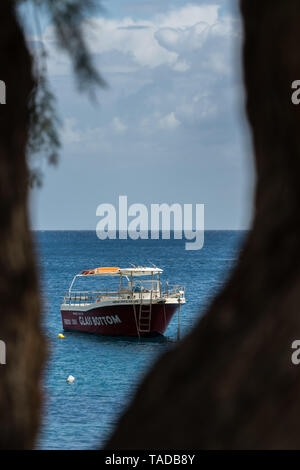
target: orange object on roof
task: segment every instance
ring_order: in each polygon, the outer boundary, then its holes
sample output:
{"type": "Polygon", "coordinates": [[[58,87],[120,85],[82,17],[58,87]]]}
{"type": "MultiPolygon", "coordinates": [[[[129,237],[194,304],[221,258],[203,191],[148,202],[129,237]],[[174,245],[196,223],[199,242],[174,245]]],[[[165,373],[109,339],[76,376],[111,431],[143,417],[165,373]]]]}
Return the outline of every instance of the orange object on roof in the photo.
{"type": "Polygon", "coordinates": [[[104,267],[100,268],[95,268],[90,270],[86,270],[82,271],[82,275],[88,275],[107,274],[111,274],[116,273],[121,269],[118,267],[104,267]]]}

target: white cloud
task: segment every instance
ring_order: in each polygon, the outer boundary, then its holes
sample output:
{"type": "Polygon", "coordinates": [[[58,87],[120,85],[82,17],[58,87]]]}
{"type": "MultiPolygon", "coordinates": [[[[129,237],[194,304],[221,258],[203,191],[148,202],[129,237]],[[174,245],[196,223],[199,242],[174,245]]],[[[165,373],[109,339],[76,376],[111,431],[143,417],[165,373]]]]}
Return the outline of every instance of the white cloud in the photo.
{"type": "Polygon", "coordinates": [[[190,66],[185,60],[181,60],[183,61],[177,61],[175,65],[173,67],[174,70],[178,72],[185,72],[189,70],[190,66]]]}
{"type": "MultiPolygon", "coordinates": [[[[231,133],[222,129],[233,124],[233,95],[239,86],[232,60],[232,42],[240,33],[240,21],[222,14],[219,5],[213,5],[207,0],[207,4],[186,6],[168,11],[163,15],[155,15],[139,21],[129,17],[119,19],[95,18],[84,24],[86,37],[100,71],[109,84],[109,89],[101,92],[99,99],[101,107],[91,117],[89,109],[84,116],[82,101],[78,103],[79,116],[78,123],[71,119],[66,120],[62,133],[64,144],[83,142],[88,148],[103,149],[109,153],[117,144],[130,146],[141,145],[143,141],[146,148],[154,141],[157,146],[169,145],[169,132],[179,130],[173,133],[174,138],[186,135],[190,132],[194,143],[203,136],[204,144],[213,143],[219,138],[225,140],[231,133]]],[[[53,29],[49,27],[44,35],[47,48],[50,52],[50,70],[54,76],[63,74],[71,76],[71,71],[64,55],[56,53],[53,29]]],[[[73,114],[74,106],[72,102],[74,96],[71,92],[68,98],[73,114]]]]}
{"type": "Polygon", "coordinates": [[[153,23],[149,22],[147,28],[131,28],[134,26],[138,26],[132,19],[128,18],[121,20],[107,20],[103,18],[99,18],[92,21],[92,25],[86,25],[86,35],[91,51],[98,54],[107,52],[116,51],[123,53],[130,57],[133,61],[139,65],[154,68],[163,64],[171,65],[175,63],[178,57],[176,53],[167,50],[159,45],[154,36],[157,26],[153,23]]]}
{"type": "MultiPolygon", "coordinates": [[[[120,67],[124,73],[133,71],[133,64],[143,67],[154,68],[165,65],[176,71],[185,72],[189,69],[188,62],[180,55],[202,47],[209,34],[220,34],[222,28],[219,24],[219,5],[196,5],[188,4],[180,9],[173,9],[163,15],[158,15],[148,20],[138,21],[128,17],[121,19],[94,18],[84,23],[85,36],[91,51],[95,54],[120,53],[126,56],[132,67],[122,64],[120,67]]],[[[65,64],[61,55],[57,53],[53,27],[49,26],[45,32],[43,40],[50,53],[50,72],[58,75],[66,74],[70,64],[65,64]]],[[[31,38],[32,41],[40,42],[40,38],[31,38]]]]}
{"type": "Polygon", "coordinates": [[[123,123],[119,117],[114,117],[112,124],[113,128],[117,134],[123,134],[126,132],[127,128],[127,126],[123,123]]]}
{"type": "Polygon", "coordinates": [[[215,4],[216,5],[195,5],[189,4],[179,9],[175,9],[165,15],[161,15],[158,17],[160,26],[163,27],[180,28],[192,26],[199,22],[204,22],[211,25],[215,23],[218,19],[219,6],[215,4]]]}
{"type": "Polygon", "coordinates": [[[159,124],[162,129],[167,130],[174,130],[180,126],[180,122],[176,117],[174,112],[172,112],[170,113],[159,120],[159,124]]]}
{"type": "Polygon", "coordinates": [[[125,18],[121,20],[109,20],[102,18],[94,19],[86,25],[86,32],[91,50],[95,53],[102,53],[112,51],[118,51],[128,55],[137,63],[141,66],[146,66],[152,68],[165,64],[179,71],[188,70],[188,66],[183,67],[184,61],[179,61],[179,56],[178,51],[167,46],[167,40],[183,42],[181,35],[190,36],[189,29],[192,28],[192,35],[197,36],[198,43],[194,44],[191,37],[190,43],[195,47],[201,47],[202,43],[199,39],[202,30],[214,25],[218,20],[219,5],[207,5],[197,6],[188,4],[182,8],[171,11],[163,15],[156,16],[151,20],[143,21],[142,24],[130,18],[125,18]],[[161,39],[164,35],[165,42],[161,39]]]}
{"type": "MultiPolygon", "coordinates": [[[[171,0],[151,0],[127,2],[118,1],[119,9],[111,1],[106,0],[108,14],[117,16],[92,19],[93,27],[86,22],[84,26],[95,64],[110,86],[104,90],[99,90],[98,99],[99,106],[94,106],[74,89],[71,67],[65,54],[57,53],[54,32],[49,26],[43,39],[49,52],[48,70],[58,102],[60,115],[66,118],[62,131],[64,147],[60,167],[63,191],[59,194],[56,177],[53,184],[53,194],[60,199],[71,193],[70,208],[74,203],[74,193],[85,214],[100,197],[115,198],[115,185],[135,200],[153,198],[153,185],[145,183],[145,167],[152,179],[158,178],[156,196],[160,200],[206,201],[210,209],[208,217],[227,227],[233,226],[234,216],[227,220],[234,211],[233,207],[243,199],[242,191],[236,190],[249,176],[241,170],[245,155],[239,103],[242,83],[238,69],[240,62],[241,26],[234,0],[204,0],[170,10],[171,0]],[[119,18],[124,11],[134,11],[130,16],[119,18]],[[99,186],[99,173],[103,184],[99,186]],[[220,199],[224,202],[220,212],[220,199]],[[154,14],[164,10],[164,15],[154,14]],[[87,172],[88,178],[81,178],[87,172]],[[163,184],[169,178],[169,185],[163,184]],[[78,189],[82,191],[80,199],[78,189]],[[223,210],[224,203],[228,211],[223,210]]],[[[38,42],[42,38],[32,38],[38,42]]]]}
{"type": "Polygon", "coordinates": [[[77,124],[76,120],[72,118],[66,118],[63,124],[63,128],[61,132],[62,141],[67,144],[71,144],[80,142],[82,138],[80,131],[76,128],[77,124]]]}
{"type": "Polygon", "coordinates": [[[199,22],[189,27],[184,29],[164,28],[158,30],[155,34],[156,39],[158,40],[159,44],[169,50],[178,53],[184,53],[185,51],[189,51],[199,49],[203,46],[208,37],[212,27],[208,24],[203,22],[199,22]]]}
{"type": "Polygon", "coordinates": [[[88,146],[99,145],[99,143],[103,143],[106,135],[105,129],[100,127],[91,127],[85,128],[81,127],[79,120],[72,118],[65,118],[63,124],[61,132],[61,136],[62,142],[66,145],[74,145],[79,143],[83,143],[88,146]]]}

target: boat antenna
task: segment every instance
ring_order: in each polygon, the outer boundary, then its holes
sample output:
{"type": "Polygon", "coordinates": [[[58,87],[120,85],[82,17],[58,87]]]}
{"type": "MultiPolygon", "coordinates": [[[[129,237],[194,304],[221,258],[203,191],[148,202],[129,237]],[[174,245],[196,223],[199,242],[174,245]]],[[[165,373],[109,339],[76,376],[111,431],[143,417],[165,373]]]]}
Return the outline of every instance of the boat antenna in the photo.
{"type": "Polygon", "coordinates": [[[157,268],[157,266],[151,262],[149,260],[149,264],[153,266],[155,268],[157,268]]]}

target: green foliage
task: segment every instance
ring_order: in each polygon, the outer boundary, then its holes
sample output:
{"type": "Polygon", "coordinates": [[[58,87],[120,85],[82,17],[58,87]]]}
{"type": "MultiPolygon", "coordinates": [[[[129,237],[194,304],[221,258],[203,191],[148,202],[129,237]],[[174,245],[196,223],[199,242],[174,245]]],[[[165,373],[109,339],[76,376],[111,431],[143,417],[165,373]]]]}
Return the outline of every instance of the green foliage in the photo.
{"type": "Polygon", "coordinates": [[[93,65],[85,40],[82,28],[82,23],[87,16],[93,14],[99,5],[99,1],[89,0],[31,0],[38,7],[47,8],[48,13],[51,18],[56,34],[57,44],[70,55],[75,75],[80,88],[91,88],[96,85],[105,86],[105,82],[93,65]]]}
{"type": "MultiPolygon", "coordinates": [[[[95,12],[96,8],[99,8],[99,2],[90,0],[17,0],[17,3],[24,3],[28,1],[33,4],[35,11],[37,35],[41,37],[42,33],[39,23],[39,10],[43,9],[50,19],[55,31],[57,45],[69,55],[79,90],[85,90],[93,96],[96,87],[107,85],[95,68],[85,40],[82,25],[85,18],[95,12]]],[[[59,157],[59,150],[61,146],[59,136],[60,121],[57,115],[55,97],[51,91],[47,77],[47,50],[43,47],[42,51],[35,59],[36,79],[37,85],[31,100],[31,117],[30,136],[28,148],[29,165],[31,169],[30,182],[31,186],[42,186],[42,160],[55,165],[59,157]]]]}
{"type": "Polygon", "coordinates": [[[56,101],[54,96],[50,89],[45,74],[38,77],[36,90],[34,91],[30,105],[30,113],[31,117],[30,130],[27,153],[28,153],[29,165],[31,170],[30,175],[30,187],[36,186],[40,187],[42,184],[42,160],[46,160],[49,164],[56,165],[59,157],[59,150],[61,146],[58,131],[60,125],[60,121],[56,112],[56,101]]]}

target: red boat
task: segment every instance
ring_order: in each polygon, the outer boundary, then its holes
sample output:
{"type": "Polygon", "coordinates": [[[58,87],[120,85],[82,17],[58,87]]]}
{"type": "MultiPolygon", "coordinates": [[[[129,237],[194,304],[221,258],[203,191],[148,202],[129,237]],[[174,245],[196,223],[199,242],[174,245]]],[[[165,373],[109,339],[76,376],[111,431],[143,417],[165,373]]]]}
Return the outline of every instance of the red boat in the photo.
{"type": "Polygon", "coordinates": [[[74,277],[61,305],[62,322],[64,330],[73,330],[104,335],[117,336],[148,336],[164,334],[170,321],[177,310],[185,302],[185,289],[177,285],[169,286],[167,282],[163,291],[160,277],[163,269],[137,266],[124,269],[117,267],[105,267],[86,270],[74,277]],[[72,289],[77,278],[90,278],[90,277],[102,279],[107,278],[118,278],[118,287],[114,290],[77,291],[72,289]]]}

